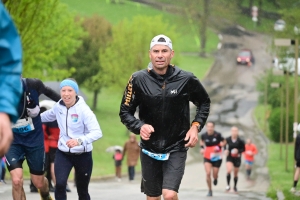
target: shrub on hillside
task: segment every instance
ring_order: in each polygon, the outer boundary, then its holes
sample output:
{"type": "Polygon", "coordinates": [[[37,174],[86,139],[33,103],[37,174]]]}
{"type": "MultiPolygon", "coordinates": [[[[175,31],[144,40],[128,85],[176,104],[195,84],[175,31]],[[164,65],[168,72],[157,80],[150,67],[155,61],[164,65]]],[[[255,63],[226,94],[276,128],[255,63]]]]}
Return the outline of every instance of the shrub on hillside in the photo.
{"type": "MultiPolygon", "coordinates": [[[[280,142],[280,117],[281,109],[279,108],[274,108],[272,111],[272,112],[269,119],[269,126],[271,134],[271,139],[275,142],[280,142]]],[[[289,134],[288,141],[291,142],[293,141],[293,113],[289,113],[289,134]]],[[[283,114],[284,119],[283,122],[283,142],[285,142],[285,110],[283,114]]]]}

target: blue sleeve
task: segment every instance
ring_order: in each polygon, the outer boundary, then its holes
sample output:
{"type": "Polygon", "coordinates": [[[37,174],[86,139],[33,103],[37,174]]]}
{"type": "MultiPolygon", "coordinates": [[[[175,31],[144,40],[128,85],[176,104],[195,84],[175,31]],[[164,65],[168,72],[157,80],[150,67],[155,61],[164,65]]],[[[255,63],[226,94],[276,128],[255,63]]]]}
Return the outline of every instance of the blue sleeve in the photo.
{"type": "Polygon", "coordinates": [[[14,123],[18,119],[18,115],[17,108],[20,98],[22,91],[21,80],[20,78],[22,70],[22,55],[21,40],[12,20],[1,1],[0,2],[0,81],[0,112],[7,113],[10,117],[10,118],[14,123]]]}

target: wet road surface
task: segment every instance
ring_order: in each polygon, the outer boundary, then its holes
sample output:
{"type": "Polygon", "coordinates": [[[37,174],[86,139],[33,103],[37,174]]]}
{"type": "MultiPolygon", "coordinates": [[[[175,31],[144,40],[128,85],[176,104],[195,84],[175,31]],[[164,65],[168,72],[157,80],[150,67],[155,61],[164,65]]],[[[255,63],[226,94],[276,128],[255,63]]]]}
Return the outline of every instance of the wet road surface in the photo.
{"type": "MultiPolygon", "coordinates": [[[[262,132],[258,129],[252,114],[258,100],[258,93],[255,88],[256,79],[263,73],[265,69],[270,68],[272,59],[268,52],[268,47],[271,39],[266,36],[253,33],[244,32],[237,28],[228,29],[223,32],[223,42],[221,50],[217,52],[215,64],[203,82],[212,100],[212,105],[209,120],[215,122],[216,126],[215,129],[223,134],[225,137],[230,136],[230,128],[233,126],[238,126],[240,135],[244,139],[251,138],[258,149],[258,153],[255,158],[252,176],[252,183],[241,185],[246,192],[240,193],[240,197],[255,199],[265,199],[264,194],[267,190],[269,183],[268,170],[266,166],[267,160],[267,147],[268,141],[262,132]],[[236,64],[236,56],[240,50],[245,48],[252,50],[256,62],[251,66],[236,64]],[[255,193],[259,191],[263,193],[255,193]]],[[[243,172],[242,177],[240,174],[238,185],[246,181],[243,172]]],[[[244,172],[244,167],[242,164],[241,171],[244,172]]],[[[224,180],[226,175],[225,173],[224,180]]]]}

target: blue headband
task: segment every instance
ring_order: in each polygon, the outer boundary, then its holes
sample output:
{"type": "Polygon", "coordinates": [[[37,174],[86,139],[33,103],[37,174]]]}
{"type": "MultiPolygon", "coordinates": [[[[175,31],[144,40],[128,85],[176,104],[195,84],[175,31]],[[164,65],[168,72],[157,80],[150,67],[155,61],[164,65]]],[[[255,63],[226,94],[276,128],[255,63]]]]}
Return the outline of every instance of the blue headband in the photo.
{"type": "Polygon", "coordinates": [[[60,89],[61,89],[65,86],[69,86],[73,88],[75,91],[77,95],[78,93],[78,89],[79,91],[77,83],[75,81],[68,79],[66,79],[64,80],[60,83],[60,89]]]}

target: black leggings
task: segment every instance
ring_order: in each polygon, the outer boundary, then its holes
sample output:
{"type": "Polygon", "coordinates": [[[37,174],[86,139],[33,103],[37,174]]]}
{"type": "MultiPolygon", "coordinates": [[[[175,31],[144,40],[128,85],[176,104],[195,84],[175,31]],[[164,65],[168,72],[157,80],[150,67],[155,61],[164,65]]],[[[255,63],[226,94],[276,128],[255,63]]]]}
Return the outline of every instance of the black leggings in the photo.
{"type": "Polygon", "coordinates": [[[68,177],[73,166],[74,167],[77,181],[76,182],[77,188],[77,192],[80,200],[91,200],[88,191],[88,187],[90,180],[93,165],[92,154],[91,152],[87,152],[79,155],[68,155],[61,151],[57,149],[55,160],[55,174],[56,178],[55,199],[58,200],[67,200],[66,192],[66,188],[68,177]]]}

